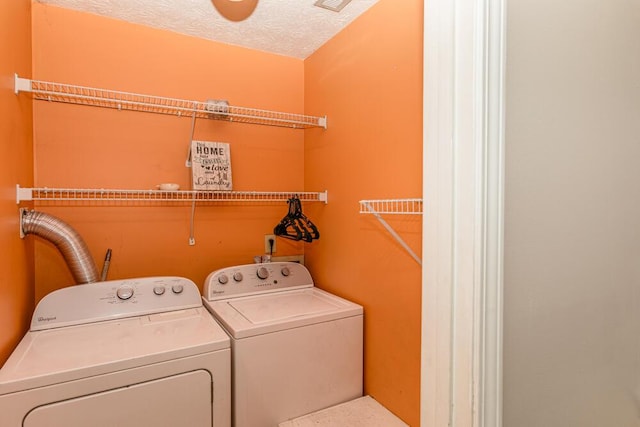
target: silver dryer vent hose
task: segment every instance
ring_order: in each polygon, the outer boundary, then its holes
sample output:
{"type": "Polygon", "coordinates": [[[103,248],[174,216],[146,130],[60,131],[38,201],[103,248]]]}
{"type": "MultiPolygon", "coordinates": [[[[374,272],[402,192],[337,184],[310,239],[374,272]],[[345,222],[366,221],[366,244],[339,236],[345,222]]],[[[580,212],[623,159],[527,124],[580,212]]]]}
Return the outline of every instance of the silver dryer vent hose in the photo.
{"type": "Polygon", "coordinates": [[[93,283],[99,281],[99,273],[86,244],[79,234],[70,226],[61,220],[51,215],[33,210],[29,211],[25,210],[22,215],[22,230],[25,235],[30,234],[36,235],[54,244],[61,253],[67,264],[77,284],[82,284],[93,283]]]}

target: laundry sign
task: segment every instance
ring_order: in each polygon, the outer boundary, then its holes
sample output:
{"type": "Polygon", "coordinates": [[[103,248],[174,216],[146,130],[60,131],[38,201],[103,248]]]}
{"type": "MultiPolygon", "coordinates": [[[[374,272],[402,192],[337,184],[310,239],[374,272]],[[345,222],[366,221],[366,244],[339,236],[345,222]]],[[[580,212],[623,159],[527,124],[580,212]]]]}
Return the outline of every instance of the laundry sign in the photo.
{"type": "Polygon", "coordinates": [[[232,177],[231,166],[230,147],[229,143],[202,141],[193,140],[191,145],[192,181],[193,190],[232,190],[232,177]]]}

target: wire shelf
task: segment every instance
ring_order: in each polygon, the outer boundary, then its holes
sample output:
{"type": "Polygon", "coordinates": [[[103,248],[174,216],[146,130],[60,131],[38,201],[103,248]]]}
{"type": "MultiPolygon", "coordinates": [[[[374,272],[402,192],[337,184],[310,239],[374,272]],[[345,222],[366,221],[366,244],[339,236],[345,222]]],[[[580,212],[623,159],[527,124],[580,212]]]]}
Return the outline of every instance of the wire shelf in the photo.
{"type": "Polygon", "coordinates": [[[359,202],[360,206],[360,213],[365,214],[423,214],[423,203],[421,198],[410,198],[408,199],[388,199],[366,200],[362,200],[359,202]]]}
{"type": "Polygon", "coordinates": [[[381,216],[381,214],[400,214],[404,215],[413,214],[422,214],[423,210],[422,208],[423,204],[422,199],[418,198],[411,198],[409,199],[390,199],[362,200],[359,202],[360,208],[360,213],[365,214],[372,214],[419,265],[422,265],[422,260],[402,238],[381,216]]]}
{"type": "Polygon", "coordinates": [[[170,191],[158,190],[106,189],[50,188],[46,187],[38,188],[22,188],[17,184],[16,189],[16,198],[18,204],[24,201],[77,201],[110,202],[237,202],[275,202],[286,201],[296,195],[302,202],[322,202],[327,203],[327,192],[272,192],[250,191],[207,191],[185,190],[170,191]]]}
{"type": "Polygon", "coordinates": [[[220,100],[197,101],[163,97],[73,85],[20,78],[16,73],[15,78],[15,93],[24,92],[31,92],[34,99],[55,102],[67,103],[123,110],[192,117],[220,120],[242,123],[246,123],[302,129],[316,127],[328,128],[326,116],[322,117],[280,112],[229,105],[226,101],[220,100]]]}

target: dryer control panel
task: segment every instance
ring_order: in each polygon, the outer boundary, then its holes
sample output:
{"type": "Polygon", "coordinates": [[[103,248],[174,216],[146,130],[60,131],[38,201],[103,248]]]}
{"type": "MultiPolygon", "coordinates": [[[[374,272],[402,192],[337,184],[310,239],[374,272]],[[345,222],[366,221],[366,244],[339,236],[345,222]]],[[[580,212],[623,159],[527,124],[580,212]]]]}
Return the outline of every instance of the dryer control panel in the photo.
{"type": "Polygon", "coordinates": [[[203,306],[199,290],[193,281],[180,277],[148,277],[100,282],[71,286],[54,291],[43,298],[35,309],[31,324],[32,331],[59,327],[159,313],[203,306]]]}
{"type": "Polygon", "coordinates": [[[209,274],[205,281],[204,288],[204,297],[209,301],[273,292],[292,289],[314,287],[313,281],[309,272],[304,265],[293,262],[274,262],[268,263],[251,264],[236,266],[220,269],[209,274]]]}

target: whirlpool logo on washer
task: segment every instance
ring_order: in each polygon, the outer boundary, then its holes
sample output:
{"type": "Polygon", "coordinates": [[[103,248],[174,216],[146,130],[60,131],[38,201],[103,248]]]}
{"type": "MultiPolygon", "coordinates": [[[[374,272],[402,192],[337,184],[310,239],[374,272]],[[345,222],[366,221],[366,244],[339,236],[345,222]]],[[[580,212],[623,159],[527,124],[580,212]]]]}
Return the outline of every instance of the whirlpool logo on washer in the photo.
{"type": "Polygon", "coordinates": [[[38,322],[47,322],[52,321],[57,319],[57,316],[51,316],[43,317],[45,316],[40,316],[37,318],[38,322]]]}

